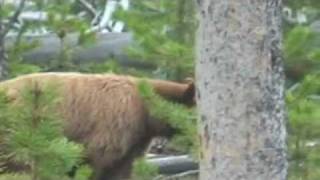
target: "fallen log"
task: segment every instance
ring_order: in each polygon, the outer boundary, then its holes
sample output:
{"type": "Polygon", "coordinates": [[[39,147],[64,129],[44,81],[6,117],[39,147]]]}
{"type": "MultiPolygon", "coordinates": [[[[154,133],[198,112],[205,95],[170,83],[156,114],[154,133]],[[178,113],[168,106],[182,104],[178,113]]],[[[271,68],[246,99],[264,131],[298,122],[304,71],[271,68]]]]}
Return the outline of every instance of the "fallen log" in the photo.
{"type": "Polygon", "coordinates": [[[158,167],[159,169],[159,174],[164,174],[169,175],[182,173],[187,171],[196,170],[198,169],[198,163],[189,156],[187,155],[182,155],[178,156],[173,156],[159,157],[149,158],[148,157],[147,162],[158,167]]]}
{"type": "MultiPolygon", "coordinates": [[[[132,33],[97,33],[95,37],[96,41],[88,46],[79,46],[78,41],[79,34],[75,33],[66,35],[64,40],[65,46],[71,48],[71,53],[72,61],[77,64],[94,63],[100,63],[105,61],[111,58],[115,59],[121,66],[128,67],[132,67],[144,69],[153,68],[154,66],[150,63],[143,62],[128,57],[125,51],[133,40],[132,33]]],[[[47,34],[43,35],[24,35],[21,40],[30,43],[35,42],[35,41],[39,43],[39,46],[22,54],[23,61],[30,63],[41,65],[45,65],[50,63],[52,61],[58,59],[61,52],[61,42],[59,38],[54,34],[47,34]]],[[[12,35],[5,37],[5,43],[7,49],[13,46],[13,45],[17,37],[18,36],[12,35]]]]}
{"type": "Polygon", "coordinates": [[[153,180],[197,180],[199,175],[199,170],[192,170],[188,171],[181,173],[167,176],[161,175],[154,178],[153,180]]]}

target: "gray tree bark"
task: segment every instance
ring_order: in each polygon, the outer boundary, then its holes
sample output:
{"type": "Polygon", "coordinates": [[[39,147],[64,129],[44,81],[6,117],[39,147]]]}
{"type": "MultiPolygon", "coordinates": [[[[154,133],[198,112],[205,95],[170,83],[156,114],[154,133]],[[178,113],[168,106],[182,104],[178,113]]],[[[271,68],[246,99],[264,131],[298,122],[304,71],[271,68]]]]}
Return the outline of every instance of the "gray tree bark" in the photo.
{"type": "Polygon", "coordinates": [[[201,144],[200,161],[200,180],[283,180],[287,178],[286,141],[284,90],[284,73],[281,54],[281,0],[258,0],[254,1],[238,0],[196,0],[199,9],[200,25],[198,35],[198,58],[196,67],[197,99],[199,115],[199,128],[201,144]]]}

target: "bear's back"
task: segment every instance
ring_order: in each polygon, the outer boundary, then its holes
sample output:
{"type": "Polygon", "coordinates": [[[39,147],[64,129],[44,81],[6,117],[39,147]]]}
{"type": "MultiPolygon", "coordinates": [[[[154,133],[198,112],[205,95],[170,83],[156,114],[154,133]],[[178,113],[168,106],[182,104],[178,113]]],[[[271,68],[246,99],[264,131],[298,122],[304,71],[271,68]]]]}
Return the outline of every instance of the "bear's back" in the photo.
{"type": "Polygon", "coordinates": [[[0,89],[6,89],[9,95],[14,98],[19,95],[22,89],[28,85],[37,84],[40,88],[44,87],[48,84],[55,84],[62,97],[60,108],[65,122],[65,133],[68,138],[84,144],[90,160],[95,167],[106,166],[124,156],[130,149],[134,145],[139,144],[139,140],[146,135],[148,115],[142,100],[139,95],[135,84],[130,77],[109,74],[105,75],[70,73],[36,73],[19,77],[0,84],[0,89]]]}

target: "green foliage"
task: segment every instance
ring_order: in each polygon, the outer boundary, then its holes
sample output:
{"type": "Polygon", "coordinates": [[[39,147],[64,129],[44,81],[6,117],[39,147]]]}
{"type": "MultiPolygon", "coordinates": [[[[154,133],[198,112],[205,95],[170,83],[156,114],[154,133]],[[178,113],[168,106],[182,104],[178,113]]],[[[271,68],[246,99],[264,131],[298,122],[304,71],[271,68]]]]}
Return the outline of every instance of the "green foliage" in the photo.
{"type": "Polygon", "coordinates": [[[141,80],[138,85],[139,92],[146,102],[150,110],[150,114],[154,117],[158,118],[158,119],[168,123],[173,127],[179,130],[181,130],[181,134],[175,136],[174,141],[177,148],[182,151],[187,152],[196,152],[198,147],[197,134],[196,116],[195,111],[177,103],[170,102],[164,99],[158,95],[154,92],[152,87],[149,83],[144,80],[141,80]]]}
{"type": "Polygon", "coordinates": [[[308,58],[309,56],[309,59],[319,60],[320,58],[320,48],[318,49],[316,49],[310,53],[309,52],[308,58]]]}
{"type": "Polygon", "coordinates": [[[289,78],[290,83],[294,83],[302,79],[307,74],[314,70],[319,69],[320,65],[319,57],[320,45],[320,34],[312,31],[309,27],[305,26],[296,26],[289,31],[285,36],[284,45],[284,50],[285,66],[287,74],[288,80],[289,78]]]}
{"type": "Polygon", "coordinates": [[[30,176],[31,175],[23,174],[2,174],[4,175],[0,175],[0,180],[32,180],[30,176]]]}
{"type": "MultiPolygon", "coordinates": [[[[320,178],[320,161],[319,157],[320,149],[319,141],[320,133],[320,102],[319,98],[320,88],[320,78],[319,74],[320,60],[319,52],[320,48],[320,34],[312,31],[308,26],[297,25],[289,29],[289,31],[285,34],[284,49],[285,65],[289,82],[289,84],[294,84],[287,90],[287,104],[289,120],[289,124],[288,128],[289,134],[288,140],[289,158],[290,162],[288,179],[293,180],[298,180],[302,179],[307,180],[316,180],[320,178]]],[[[292,3],[306,3],[308,2],[296,1],[292,1],[292,3]]]]}
{"type": "Polygon", "coordinates": [[[55,33],[60,40],[60,54],[57,60],[55,60],[49,65],[49,69],[55,71],[74,71],[77,69],[76,65],[72,61],[72,55],[74,48],[69,45],[65,42],[67,35],[73,32],[78,32],[79,36],[77,40],[77,44],[86,47],[90,45],[94,42],[96,37],[94,33],[88,33],[85,31],[89,29],[89,22],[84,19],[78,17],[74,14],[73,9],[75,2],[71,1],[57,0],[52,0],[42,7],[48,14],[48,20],[44,24],[48,29],[55,33]]]}
{"type": "MultiPolygon", "coordinates": [[[[48,21],[33,21],[23,22],[22,26],[17,31],[18,36],[8,54],[9,74],[10,72],[9,78],[28,73],[38,72],[44,69],[46,71],[75,71],[79,70],[72,60],[73,47],[66,43],[67,34],[74,33],[79,34],[77,41],[77,45],[81,45],[83,47],[87,47],[95,41],[95,33],[88,33],[87,31],[90,27],[89,19],[84,18],[80,18],[77,15],[78,11],[74,6],[79,2],[75,1],[53,0],[50,1],[32,0],[36,5],[36,7],[27,7],[31,10],[46,12],[48,17],[48,21]],[[49,31],[55,33],[60,40],[60,53],[58,58],[41,68],[35,65],[26,63],[22,61],[22,55],[23,53],[36,47],[35,43],[26,42],[21,42],[26,31],[37,30],[44,27],[49,31]]],[[[0,16],[8,19],[11,14],[16,10],[14,6],[5,4],[4,8],[0,8],[0,14],[4,14],[4,16],[0,16]]],[[[2,2],[0,7],[3,5],[2,2]]]]}
{"type": "Polygon", "coordinates": [[[308,26],[297,25],[290,29],[285,35],[284,48],[284,52],[286,63],[287,75],[294,85],[287,91],[287,103],[289,119],[289,139],[288,144],[290,161],[289,176],[289,180],[296,180],[300,179],[313,180],[319,179],[319,165],[320,160],[317,156],[320,152],[318,141],[320,136],[319,127],[320,129],[320,100],[315,98],[319,96],[320,88],[318,71],[320,66],[318,53],[320,49],[319,36],[320,34],[312,31],[308,26]]]}
{"type": "Polygon", "coordinates": [[[16,163],[28,166],[31,170],[30,175],[33,180],[41,180],[43,179],[50,180],[66,178],[66,174],[71,168],[79,163],[82,158],[83,147],[81,145],[68,141],[63,134],[62,120],[57,111],[57,106],[60,101],[59,95],[56,84],[47,85],[43,90],[37,83],[32,83],[21,92],[21,97],[14,103],[9,103],[7,98],[4,96],[0,97],[1,103],[1,112],[6,112],[0,117],[2,122],[1,135],[1,142],[2,152],[2,160],[6,161],[7,157],[13,158],[16,163]]]}
{"type": "Polygon", "coordinates": [[[288,32],[286,40],[284,43],[284,48],[285,56],[287,59],[294,60],[300,60],[306,58],[306,53],[307,55],[309,54],[314,50],[318,48],[317,45],[320,45],[317,38],[317,34],[310,29],[309,27],[303,26],[297,26],[288,32]]]}
{"type": "Polygon", "coordinates": [[[13,46],[8,51],[9,67],[9,78],[15,77],[24,74],[39,72],[42,70],[39,66],[31,64],[26,64],[28,63],[23,62],[22,55],[23,53],[36,47],[38,47],[38,42],[36,41],[32,42],[28,42],[21,39],[22,37],[23,32],[21,32],[21,33],[17,38],[13,46]]]}
{"type": "Polygon", "coordinates": [[[16,63],[17,62],[12,62],[11,64],[10,62],[9,72],[10,70],[10,75],[9,77],[11,78],[16,77],[20,75],[26,74],[39,72],[41,71],[41,67],[40,67],[36,65],[21,63],[20,62],[16,63]]]}
{"type": "Polygon", "coordinates": [[[99,73],[120,73],[124,71],[122,67],[113,59],[109,59],[109,60],[103,63],[92,63],[84,65],[81,67],[80,68],[82,72],[99,73]]]}
{"type": "Polygon", "coordinates": [[[127,74],[139,77],[147,76],[151,76],[149,75],[152,74],[151,70],[145,69],[147,70],[142,71],[137,69],[133,67],[126,67],[122,66],[118,63],[116,59],[110,59],[102,63],[89,63],[80,65],[77,69],[78,69],[78,71],[85,73],[101,73],[99,74],[108,73],[123,74],[127,74]]]}
{"type": "Polygon", "coordinates": [[[320,4],[318,0],[302,0],[304,1],[298,0],[284,0],[283,3],[295,9],[297,9],[303,7],[309,7],[320,8],[320,4]]]}
{"type": "Polygon", "coordinates": [[[169,79],[182,79],[193,72],[194,48],[194,34],[196,26],[195,11],[193,1],[185,0],[176,0],[178,1],[164,0],[149,1],[147,0],[137,0],[135,1],[131,1],[131,6],[129,11],[118,10],[115,17],[125,22],[129,30],[133,31],[135,39],[135,44],[128,49],[129,54],[142,60],[152,62],[158,66],[158,70],[169,79]]]}
{"type": "Polygon", "coordinates": [[[77,169],[77,170],[76,174],[74,178],[74,180],[86,180],[90,179],[87,177],[90,177],[92,174],[92,170],[89,166],[85,165],[81,166],[77,169]]]}
{"type": "Polygon", "coordinates": [[[57,34],[59,38],[63,39],[68,32],[78,32],[80,28],[81,29],[88,28],[89,26],[88,22],[78,17],[74,14],[75,12],[73,11],[74,3],[73,1],[57,0],[50,0],[52,1],[48,1],[45,5],[41,5],[41,9],[46,12],[48,12],[48,21],[44,21],[44,25],[57,34]]]}
{"type": "Polygon", "coordinates": [[[290,123],[289,126],[289,144],[288,144],[290,155],[290,168],[289,179],[294,180],[298,179],[313,180],[319,179],[320,175],[320,171],[316,170],[320,168],[320,159],[318,155],[320,152],[320,146],[319,142],[320,132],[320,100],[318,97],[320,90],[320,76],[317,72],[316,74],[309,75],[300,83],[288,90],[287,95],[287,103],[289,114],[290,123]]]}
{"type": "Polygon", "coordinates": [[[158,173],[158,169],[157,167],[150,164],[146,162],[144,158],[140,158],[135,161],[133,165],[132,175],[132,179],[135,180],[149,180],[155,177],[158,173]]]}
{"type": "Polygon", "coordinates": [[[288,80],[288,84],[291,85],[303,79],[305,75],[317,69],[319,69],[320,65],[319,59],[320,39],[319,29],[315,28],[314,23],[319,20],[320,16],[320,10],[319,12],[320,5],[319,1],[315,0],[299,1],[301,0],[288,0],[284,1],[285,5],[289,7],[288,14],[288,19],[293,19],[293,22],[302,15],[306,18],[306,22],[302,24],[288,23],[284,23],[284,53],[285,61],[286,75],[288,80]]]}

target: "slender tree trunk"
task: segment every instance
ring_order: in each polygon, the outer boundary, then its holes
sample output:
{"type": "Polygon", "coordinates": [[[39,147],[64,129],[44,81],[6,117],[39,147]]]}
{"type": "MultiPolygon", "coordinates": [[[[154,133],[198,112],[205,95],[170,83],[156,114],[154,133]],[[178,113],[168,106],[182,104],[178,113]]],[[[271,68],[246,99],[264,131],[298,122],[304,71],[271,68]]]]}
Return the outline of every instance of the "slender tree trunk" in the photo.
{"type": "MultiPolygon", "coordinates": [[[[5,78],[7,74],[7,56],[5,51],[3,38],[0,35],[0,81],[4,79],[5,79],[5,78]]],[[[1,32],[1,27],[0,28],[0,34],[1,32]]],[[[0,25],[1,26],[1,23],[0,25]]]]}
{"type": "Polygon", "coordinates": [[[7,58],[5,50],[5,46],[4,35],[5,28],[3,22],[3,18],[1,14],[2,10],[2,2],[0,2],[0,81],[4,79],[7,74],[7,68],[6,64],[7,62],[7,58]]]}
{"type": "Polygon", "coordinates": [[[257,0],[253,1],[237,0],[197,0],[200,20],[200,26],[198,34],[198,59],[196,67],[197,97],[199,116],[199,128],[201,144],[200,163],[200,180],[285,180],[287,176],[285,115],[284,92],[284,74],[280,47],[281,43],[281,0],[257,0]]]}

